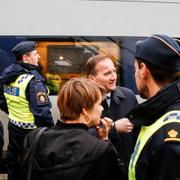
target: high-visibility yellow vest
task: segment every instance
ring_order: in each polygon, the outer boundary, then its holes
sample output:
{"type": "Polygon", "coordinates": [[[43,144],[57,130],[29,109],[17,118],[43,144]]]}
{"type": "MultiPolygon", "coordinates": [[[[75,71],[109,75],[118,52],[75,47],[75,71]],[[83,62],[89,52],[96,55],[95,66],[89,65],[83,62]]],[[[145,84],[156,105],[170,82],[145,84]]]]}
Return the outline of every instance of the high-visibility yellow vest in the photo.
{"type": "Polygon", "coordinates": [[[7,104],[9,113],[9,119],[13,121],[12,122],[19,126],[23,126],[28,129],[29,128],[35,127],[34,122],[34,117],[29,108],[29,103],[26,98],[26,94],[25,94],[27,86],[29,82],[34,76],[35,75],[27,74],[22,74],[17,78],[15,82],[13,82],[8,85],[4,85],[4,95],[6,99],[7,104]],[[31,126],[26,126],[29,125],[31,126]]]}
{"type": "MultiPolygon", "coordinates": [[[[141,153],[145,145],[152,135],[159,129],[165,125],[171,123],[175,122],[176,123],[180,123],[180,111],[178,110],[174,111],[171,111],[167,113],[157,120],[156,122],[149,126],[142,126],[138,137],[134,151],[134,153],[132,154],[129,166],[129,180],[136,180],[136,172],[135,167],[136,169],[136,164],[141,153]]],[[[177,141],[179,141],[179,139],[177,139],[177,141]]],[[[176,139],[175,137],[174,140],[176,140],[176,139]]],[[[172,138],[171,139],[172,141],[172,138]]]]}

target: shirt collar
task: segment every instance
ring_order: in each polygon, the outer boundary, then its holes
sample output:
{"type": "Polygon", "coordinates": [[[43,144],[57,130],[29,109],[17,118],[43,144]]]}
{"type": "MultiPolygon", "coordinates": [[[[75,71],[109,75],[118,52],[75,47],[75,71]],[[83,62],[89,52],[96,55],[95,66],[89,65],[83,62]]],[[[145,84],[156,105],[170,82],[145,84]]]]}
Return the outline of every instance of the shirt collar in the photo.
{"type": "Polygon", "coordinates": [[[105,97],[108,99],[110,99],[111,95],[111,92],[110,92],[108,93],[107,93],[105,97]]]}

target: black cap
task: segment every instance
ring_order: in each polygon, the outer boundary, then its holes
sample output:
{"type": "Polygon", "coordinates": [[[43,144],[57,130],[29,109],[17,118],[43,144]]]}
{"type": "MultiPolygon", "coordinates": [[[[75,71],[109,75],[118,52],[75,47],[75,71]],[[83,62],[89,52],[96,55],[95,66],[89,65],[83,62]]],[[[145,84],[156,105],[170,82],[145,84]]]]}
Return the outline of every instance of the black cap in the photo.
{"type": "Polygon", "coordinates": [[[35,50],[35,49],[37,45],[38,44],[34,41],[23,41],[21,42],[15,46],[12,50],[12,51],[17,58],[18,58],[24,54],[32,51],[35,50]]]}
{"type": "Polygon", "coordinates": [[[136,44],[136,48],[135,57],[136,59],[140,59],[143,61],[147,62],[160,68],[171,72],[176,72],[180,71],[180,47],[176,40],[168,36],[164,35],[152,35],[154,36],[149,37],[142,41],[138,41],[136,44]]]}

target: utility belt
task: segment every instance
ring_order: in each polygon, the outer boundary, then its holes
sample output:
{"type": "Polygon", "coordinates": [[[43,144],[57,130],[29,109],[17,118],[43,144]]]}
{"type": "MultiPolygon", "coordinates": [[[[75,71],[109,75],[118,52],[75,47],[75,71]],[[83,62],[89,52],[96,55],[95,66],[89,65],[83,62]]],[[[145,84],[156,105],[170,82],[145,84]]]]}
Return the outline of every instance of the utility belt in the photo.
{"type": "Polygon", "coordinates": [[[10,119],[10,122],[16,126],[17,126],[23,129],[34,129],[38,127],[33,123],[28,123],[13,121],[15,120],[10,119]]]}

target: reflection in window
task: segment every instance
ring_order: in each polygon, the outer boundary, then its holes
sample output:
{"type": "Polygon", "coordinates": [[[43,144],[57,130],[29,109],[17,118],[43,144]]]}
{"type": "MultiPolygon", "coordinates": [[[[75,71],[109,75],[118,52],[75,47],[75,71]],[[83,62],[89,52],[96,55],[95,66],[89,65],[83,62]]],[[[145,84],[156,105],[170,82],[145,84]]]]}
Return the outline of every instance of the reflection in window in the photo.
{"type": "Polygon", "coordinates": [[[37,49],[41,57],[40,64],[42,68],[42,72],[46,79],[46,83],[50,90],[50,95],[56,95],[59,90],[68,79],[75,77],[79,77],[86,76],[86,63],[89,58],[90,57],[97,54],[107,54],[111,56],[114,61],[119,61],[120,59],[120,48],[117,43],[113,42],[101,41],[87,41],[89,42],[81,41],[42,41],[38,43],[38,45],[37,49]]]}
{"type": "Polygon", "coordinates": [[[48,51],[48,72],[51,73],[85,73],[86,70],[85,67],[86,62],[88,59],[90,57],[94,54],[87,49],[88,48],[82,47],[78,47],[71,45],[48,45],[47,49],[48,51]]]}

